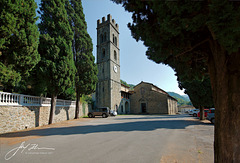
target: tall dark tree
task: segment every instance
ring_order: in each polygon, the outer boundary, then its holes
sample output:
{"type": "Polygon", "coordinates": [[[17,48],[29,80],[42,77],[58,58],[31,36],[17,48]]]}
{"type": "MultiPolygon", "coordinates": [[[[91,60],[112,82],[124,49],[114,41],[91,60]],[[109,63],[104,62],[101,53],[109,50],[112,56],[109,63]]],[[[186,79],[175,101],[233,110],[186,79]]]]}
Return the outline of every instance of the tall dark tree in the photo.
{"type": "Polygon", "coordinates": [[[36,10],[37,6],[34,0],[2,1],[0,3],[0,20],[1,24],[0,29],[0,84],[4,85],[4,90],[9,91],[13,91],[15,86],[22,80],[24,80],[28,77],[32,70],[39,61],[40,60],[40,56],[37,50],[38,46],[38,39],[39,35],[38,28],[36,24],[37,17],[36,16],[36,10]]]}
{"type": "Polygon", "coordinates": [[[176,72],[181,81],[193,79],[202,79],[206,73],[209,73],[214,101],[216,110],[215,115],[216,120],[215,127],[215,135],[214,150],[215,162],[240,162],[240,108],[240,62],[240,2],[236,1],[221,0],[201,1],[161,1],[157,0],[147,1],[123,0],[112,0],[117,3],[121,3],[126,10],[133,13],[133,23],[129,25],[133,37],[137,40],[142,40],[148,48],[146,53],[148,58],[158,63],[164,63],[170,65],[176,72]]]}
{"type": "Polygon", "coordinates": [[[51,95],[51,107],[50,111],[49,124],[51,124],[53,120],[53,114],[55,110],[56,104],[56,99],[57,95],[63,92],[74,84],[75,66],[74,66],[72,50],[71,48],[72,46],[73,33],[69,24],[68,17],[65,7],[65,0],[42,0],[40,9],[41,19],[41,23],[39,24],[40,36],[40,41],[39,52],[41,56],[41,60],[39,64],[40,73],[43,79],[48,80],[47,84],[47,90],[51,95]]]}
{"type": "Polygon", "coordinates": [[[189,97],[194,107],[199,108],[200,108],[200,119],[201,121],[204,117],[204,108],[207,108],[214,107],[214,106],[211,87],[210,80],[209,78],[206,78],[201,81],[196,79],[192,81],[182,81],[184,82],[178,81],[180,89],[184,88],[185,89],[185,93],[188,94],[189,97]]]}
{"type": "Polygon", "coordinates": [[[87,32],[87,25],[83,11],[81,0],[70,0],[70,6],[68,5],[67,4],[69,19],[74,35],[72,45],[72,49],[74,57],[74,60],[77,71],[75,78],[76,98],[76,106],[75,119],[79,119],[80,98],[84,95],[88,95],[94,92],[96,88],[97,78],[97,65],[94,63],[95,59],[92,53],[93,47],[92,41],[90,36],[87,32]]]}

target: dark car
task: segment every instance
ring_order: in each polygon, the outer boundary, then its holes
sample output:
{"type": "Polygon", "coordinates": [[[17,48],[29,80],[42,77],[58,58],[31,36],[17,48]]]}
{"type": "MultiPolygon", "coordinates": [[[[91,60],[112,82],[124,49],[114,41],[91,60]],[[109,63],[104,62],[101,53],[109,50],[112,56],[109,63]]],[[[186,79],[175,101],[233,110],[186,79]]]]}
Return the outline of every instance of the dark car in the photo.
{"type": "Polygon", "coordinates": [[[94,118],[96,116],[102,116],[103,118],[107,118],[109,115],[109,108],[107,107],[100,107],[102,108],[97,108],[88,113],[88,117],[90,118],[94,118]]]}

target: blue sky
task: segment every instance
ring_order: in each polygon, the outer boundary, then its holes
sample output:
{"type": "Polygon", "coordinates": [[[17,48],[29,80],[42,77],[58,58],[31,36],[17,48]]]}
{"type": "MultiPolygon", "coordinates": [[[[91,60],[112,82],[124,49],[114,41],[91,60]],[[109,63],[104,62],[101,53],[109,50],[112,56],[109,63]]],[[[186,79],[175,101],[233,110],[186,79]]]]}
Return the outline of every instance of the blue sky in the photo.
{"type": "MultiPolygon", "coordinates": [[[[173,74],[175,74],[171,67],[162,64],[158,64],[148,59],[145,53],[147,49],[140,40],[138,43],[131,35],[131,33],[127,26],[128,22],[132,22],[131,13],[129,13],[120,5],[118,5],[109,0],[82,0],[83,7],[86,21],[88,26],[88,32],[92,38],[93,44],[93,54],[96,59],[96,53],[97,33],[96,29],[97,25],[97,20],[103,17],[107,17],[108,14],[111,14],[113,19],[118,23],[119,27],[120,34],[119,38],[120,52],[120,73],[121,79],[125,81],[130,84],[137,84],[143,81],[152,83],[162,89],[166,91],[177,92],[175,93],[184,94],[184,92],[178,88],[177,77],[173,74]]],[[[40,0],[36,0],[37,4],[40,5],[40,0]]]]}

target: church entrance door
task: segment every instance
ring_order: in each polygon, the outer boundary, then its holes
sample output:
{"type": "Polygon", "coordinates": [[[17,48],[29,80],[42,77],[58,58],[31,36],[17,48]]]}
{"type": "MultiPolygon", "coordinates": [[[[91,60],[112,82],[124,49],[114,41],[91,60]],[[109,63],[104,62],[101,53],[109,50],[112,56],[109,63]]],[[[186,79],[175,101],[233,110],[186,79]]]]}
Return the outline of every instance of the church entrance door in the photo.
{"type": "Polygon", "coordinates": [[[146,103],[141,103],[141,109],[142,113],[146,113],[146,103]]]}

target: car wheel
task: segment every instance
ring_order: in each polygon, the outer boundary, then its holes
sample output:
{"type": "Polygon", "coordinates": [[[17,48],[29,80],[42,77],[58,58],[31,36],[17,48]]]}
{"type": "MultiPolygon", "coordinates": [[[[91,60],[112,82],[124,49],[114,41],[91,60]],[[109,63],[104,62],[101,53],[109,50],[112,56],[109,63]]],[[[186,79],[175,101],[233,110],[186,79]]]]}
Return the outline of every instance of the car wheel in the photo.
{"type": "Polygon", "coordinates": [[[102,118],[106,118],[108,116],[106,114],[102,114],[102,118]]]}
{"type": "Polygon", "coordinates": [[[193,117],[197,117],[197,114],[195,113],[194,112],[193,117]]]}
{"type": "Polygon", "coordinates": [[[89,114],[88,115],[89,118],[93,118],[93,116],[91,113],[89,114]]]}
{"type": "Polygon", "coordinates": [[[215,118],[213,118],[212,120],[211,118],[211,123],[214,124],[215,124],[215,118]]]}

